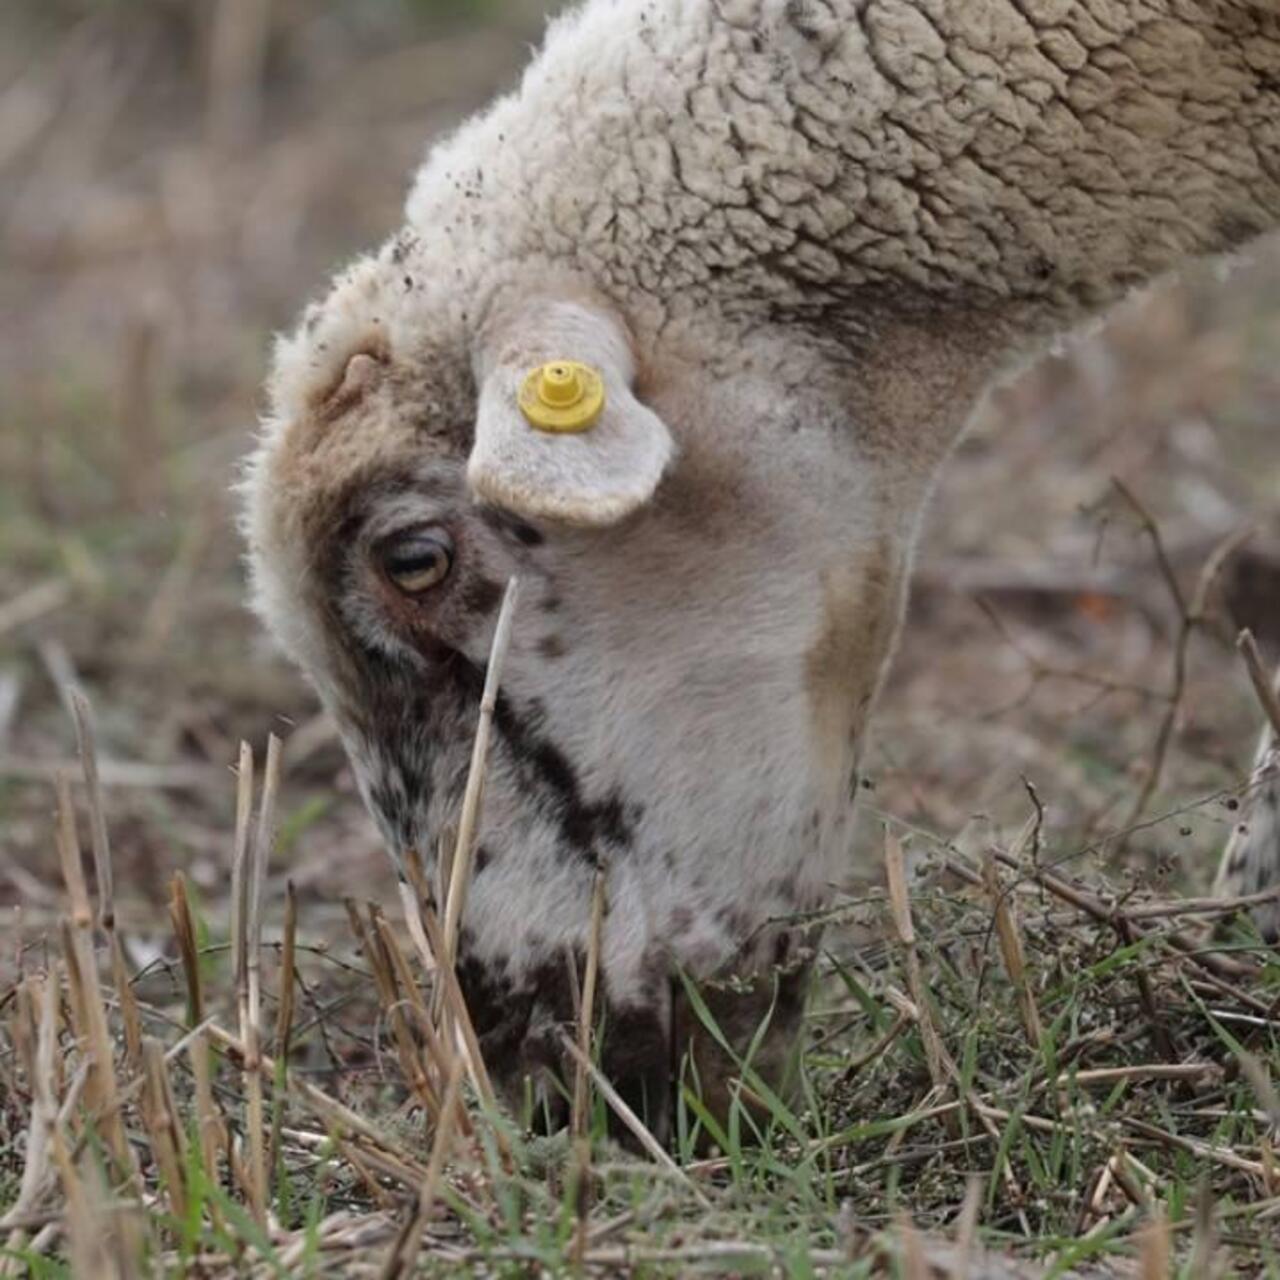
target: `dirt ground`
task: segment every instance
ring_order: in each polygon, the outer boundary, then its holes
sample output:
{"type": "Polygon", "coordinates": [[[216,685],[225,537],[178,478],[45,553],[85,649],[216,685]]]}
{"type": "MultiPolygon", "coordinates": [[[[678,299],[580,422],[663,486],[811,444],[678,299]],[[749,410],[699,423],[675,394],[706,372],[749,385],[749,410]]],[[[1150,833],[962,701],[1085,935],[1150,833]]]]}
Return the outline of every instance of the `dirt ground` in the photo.
{"type": "MultiPolygon", "coordinates": [[[[246,610],[231,487],[254,423],[270,340],[339,263],[394,229],[409,173],[428,142],[513,79],[542,26],[537,0],[493,0],[482,9],[440,11],[402,5],[278,3],[265,37],[223,57],[203,6],[6,3],[0,17],[0,908],[33,939],[58,909],[49,779],[75,748],[59,687],[80,685],[97,711],[125,932],[142,963],[169,873],[179,867],[214,905],[227,889],[237,742],[287,736],[283,831],[272,876],[298,884],[304,930],[323,931],[346,892],[392,897],[392,882],[339,750],[309,691],[269,648],[246,610]]],[[[1095,864],[1148,883],[1204,890],[1235,813],[1228,792],[1245,777],[1261,718],[1232,645],[1237,621],[1248,621],[1273,653],[1280,638],[1280,435],[1280,242],[1230,266],[1207,266],[1131,302],[1110,323],[1054,352],[995,392],[941,484],[919,558],[918,582],[895,673],[881,704],[863,806],[864,846],[872,866],[884,813],[913,826],[919,850],[943,840],[974,851],[1044,806],[1043,846],[1079,872],[1095,864]],[[1258,530],[1227,563],[1190,645],[1187,675],[1170,714],[1180,607],[1157,569],[1156,545],[1118,479],[1151,515],[1187,598],[1215,545],[1252,525],[1258,530]],[[1163,720],[1172,727],[1156,784],[1146,788],[1163,720]]],[[[0,977],[16,954],[4,941],[0,977]]]]}

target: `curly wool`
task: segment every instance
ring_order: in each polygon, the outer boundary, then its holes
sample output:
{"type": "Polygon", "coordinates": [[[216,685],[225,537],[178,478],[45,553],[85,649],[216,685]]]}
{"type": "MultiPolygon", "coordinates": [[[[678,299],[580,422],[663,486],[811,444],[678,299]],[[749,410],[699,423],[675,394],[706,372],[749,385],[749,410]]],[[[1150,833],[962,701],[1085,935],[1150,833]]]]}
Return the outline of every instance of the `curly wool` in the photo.
{"type": "Polygon", "coordinates": [[[494,264],[536,255],[573,266],[649,327],[713,306],[734,318],[836,325],[858,335],[877,312],[980,311],[1011,330],[1062,326],[1189,256],[1227,251],[1274,224],[1280,189],[1280,18],[1260,6],[1205,0],[734,0],[725,2],[600,0],[555,22],[522,85],[430,156],[408,202],[407,217],[465,277],[484,276],[494,264]]]}

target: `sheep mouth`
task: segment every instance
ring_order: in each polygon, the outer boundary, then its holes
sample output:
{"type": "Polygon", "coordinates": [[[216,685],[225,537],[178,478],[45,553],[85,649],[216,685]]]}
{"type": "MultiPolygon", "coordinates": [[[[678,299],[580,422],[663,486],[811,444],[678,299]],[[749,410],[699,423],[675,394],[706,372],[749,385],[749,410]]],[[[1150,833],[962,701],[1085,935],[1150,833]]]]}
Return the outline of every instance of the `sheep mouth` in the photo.
{"type": "MultiPolygon", "coordinates": [[[[677,1111],[685,1089],[722,1124],[735,1104],[753,1098],[757,1092],[743,1083],[762,1083],[776,1095],[787,1097],[795,1080],[797,1047],[803,1040],[803,1012],[813,970],[813,950],[805,948],[792,959],[745,978],[731,972],[696,984],[684,974],[669,973],[655,980],[650,999],[613,1001],[605,987],[593,1020],[594,1050],[602,1071],[626,1107],[660,1143],[668,1143],[676,1129],[677,1111]]],[[[521,982],[513,983],[498,965],[462,955],[455,969],[485,1063],[504,1102],[528,1128],[547,1133],[567,1125],[576,1063],[570,1043],[578,1040],[578,1007],[586,971],[586,955],[568,949],[533,968],[521,982]]],[[[636,1133],[616,1110],[610,1117],[611,1135],[634,1146],[636,1133]]]]}

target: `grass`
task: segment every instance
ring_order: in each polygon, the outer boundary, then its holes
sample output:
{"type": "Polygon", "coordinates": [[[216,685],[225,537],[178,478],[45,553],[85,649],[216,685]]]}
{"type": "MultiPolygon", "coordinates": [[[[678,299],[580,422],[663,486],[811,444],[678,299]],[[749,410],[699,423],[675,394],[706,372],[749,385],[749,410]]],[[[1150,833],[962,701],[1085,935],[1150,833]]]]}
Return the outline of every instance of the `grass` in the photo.
{"type": "MultiPolygon", "coordinates": [[[[711,1115],[691,1078],[681,1080],[673,1153],[658,1148],[591,1063],[598,1037],[591,1015],[606,881],[601,879],[577,1027],[564,1030],[577,1070],[570,1134],[539,1138],[497,1108],[452,969],[448,926],[465,885],[465,839],[438,920],[419,871],[403,894],[404,920],[348,900],[349,941],[309,944],[291,884],[279,903],[263,887],[279,828],[280,740],[269,741],[256,808],[253,751],[240,750],[229,937],[198,913],[181,874],[170,880],[169,912],[176,956],[129,974],[115,920],[111,845],[88,705],[74,698],[97,902],[88,896],[70,777],[58,775],[56,832],[66,899],[55,935],[21,954],[18,978],[0,995],[6,1206],[0,1220],[4,1271],[38,1275],[685,1274],[887,1275],[1087,1275],[1122,1259],[1150,1274],[1200,1275],[1228,1260],[1248,1274],[1279,1274],[1280,1175],[1271,1146],[1280,1104],[1271,1076],[1279,1064],[1280,965],[1232,904],[1164,899],[1082,884],[1055,866],[1034,814],[1009,848],[989,848],[980,862],[914,831],[919,867],[909,877],[900,832],[885,830],[886,892],[835,910],[881,918],[880,945],[825,953],[793,1099],[780,1098],[751,1068],[756,1039],[743,1056],[728,1116],[711,1115]],[[610,1107],[638,1139],[636,1155],[606,1138],[610,1107]]],[[[692,981],[683,981],[706,1030],[728,1048],[692,981]]]]}

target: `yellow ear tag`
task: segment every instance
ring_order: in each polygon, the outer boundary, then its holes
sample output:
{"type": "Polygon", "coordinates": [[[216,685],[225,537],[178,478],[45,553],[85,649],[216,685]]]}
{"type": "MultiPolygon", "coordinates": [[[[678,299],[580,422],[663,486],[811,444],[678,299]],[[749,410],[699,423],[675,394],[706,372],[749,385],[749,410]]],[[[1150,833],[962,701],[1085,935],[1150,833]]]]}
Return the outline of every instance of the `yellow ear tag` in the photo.
{"type": "Polygon", "coordinates": [[[525,417],[534,427],[551,432],[578,432],[590,429],[600,417],[604,404],[604,388],[600,373],[589,365],[569,360],[555,360],[531,370],[522,383],[518,396],[518,404],[525,417]]]}

